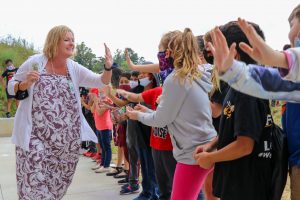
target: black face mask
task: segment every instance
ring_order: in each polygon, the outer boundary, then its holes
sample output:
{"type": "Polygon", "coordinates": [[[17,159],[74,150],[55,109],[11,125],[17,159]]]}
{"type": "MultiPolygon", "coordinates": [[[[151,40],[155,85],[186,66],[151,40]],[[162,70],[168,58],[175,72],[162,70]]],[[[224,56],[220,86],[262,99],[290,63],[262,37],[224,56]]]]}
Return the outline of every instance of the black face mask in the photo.
{"type": "Polygon", "coordinates": [[[213,65],[214,59],[214,58],[211,52],[206,50],[205,48],[203,51],[203,55],[205,59],[207,62],[208,63],[213,65]]]}

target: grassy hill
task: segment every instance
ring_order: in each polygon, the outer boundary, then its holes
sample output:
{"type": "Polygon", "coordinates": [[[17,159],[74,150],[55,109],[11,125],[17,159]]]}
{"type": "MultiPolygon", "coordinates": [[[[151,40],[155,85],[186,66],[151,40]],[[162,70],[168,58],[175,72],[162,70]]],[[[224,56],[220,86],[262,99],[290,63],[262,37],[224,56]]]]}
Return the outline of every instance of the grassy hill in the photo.
{"type": "MultiPolygon", "coordinates": [[[[29,44],[26,40],[19,38],[17,39],[10,36],[0,40],[0,71],[1,75],[2,73],[5,69],[4,63],[6,59],[12,59],[14,63],[15,66],[18,67],[30,56],[34,54],[35,52],[33,45],[29,44]]],[[[0,117],[4,117],[6,112],[6,100],[5,87],[4,89],[1,83],[0,88],[0,117]]],[[[12,114],[14,115],[16,108],[14,103],[13,102],[12,110],[12,114]]]]}

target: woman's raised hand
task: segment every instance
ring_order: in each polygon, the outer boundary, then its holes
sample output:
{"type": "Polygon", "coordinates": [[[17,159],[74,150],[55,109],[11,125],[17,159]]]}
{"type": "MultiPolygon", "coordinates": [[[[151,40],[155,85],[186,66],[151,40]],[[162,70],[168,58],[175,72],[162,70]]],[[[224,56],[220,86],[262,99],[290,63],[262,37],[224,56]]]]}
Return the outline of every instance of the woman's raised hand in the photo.
{"type": "Polygon", "coordinates": [[[105,50],[105,64],[106,68],[111,68],[113,64],[113,60],[112,55],[110,50],[104,42],[105,50]]]}

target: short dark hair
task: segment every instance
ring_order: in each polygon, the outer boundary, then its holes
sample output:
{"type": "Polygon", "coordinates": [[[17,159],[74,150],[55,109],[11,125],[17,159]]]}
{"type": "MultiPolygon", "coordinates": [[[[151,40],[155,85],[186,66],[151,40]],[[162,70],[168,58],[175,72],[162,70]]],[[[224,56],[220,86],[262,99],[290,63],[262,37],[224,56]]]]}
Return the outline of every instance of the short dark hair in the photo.
{"type": "MultiPolygon", "coordinates": [[[[230,48],[231,44],[236,43],[236,49],[240,57],[240,60],[246,63],[247,64],[254,64],[257,62],[250,57],[250,56],[240,49],[239,44],[241,42],[243,42],[249,45],[251,45],[250,44],[246,36],[240,28],[237,23],[237,21],[231,21],[220,27],[220,29],[224,35],[230,48]]],[[[247,22],[252,25],[258,34],[260,36],[265,40],[264,34],[263,32],[257,24],[251,22],[247,22]]]]}
{"type": "Polygon", "coordinates": [[[131,74],[131,76],[135,76],[138,77],[140,73],[138,72],[140,71],[132,71],[131,74]]]}
{"type": "Polygon", "coordinates": [[[9,62],[13,63],[14,62],[10,59],[6,59],[5,62],[6,66],[9,62]]]}
{"type": "Polygon", "coordinates": [[[111,83],[113,87],[117,88],[119,83],[119,81],[120,75],[124,72],[119,68],[113,68],[112,71],[111,83]]]}
{"type": "Polygon", "coordinates": [[[205,47],[204,42],[204,36],[202,35],[198,35],[200,36],[196,36],[199,49],[199,53],[202,53],[205,47]]]}
{"type": "Polygon", "coordinates": [[[123,72],[120,76],[120,77],[124,77],[128,79],[129,80],[130,80],[131,74],[132,73],[127,72],[123,72]]]}
{"type": "Polygon", "coordinates": [[[300,4],[298,4],[293,10],[290,15],[288,19],[289,23],[291,23],[291,22],[294,18],[295,16],[297,18],[300,23],[300,4]]]}
{"type": "Polygon", "coordinates": [[[290,44],[286,44],[283,46],[283,50],[286,50],[292,47],[291,46],[290,44]]]}

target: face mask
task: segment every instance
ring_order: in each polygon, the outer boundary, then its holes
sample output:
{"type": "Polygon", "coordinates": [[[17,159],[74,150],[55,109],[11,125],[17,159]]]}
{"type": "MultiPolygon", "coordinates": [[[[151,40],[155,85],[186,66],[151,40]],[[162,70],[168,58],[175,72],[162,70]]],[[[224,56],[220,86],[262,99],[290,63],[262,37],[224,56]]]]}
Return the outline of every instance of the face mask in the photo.
{"type": "Polygon", "coordinates": [[[145,87],[149,85],[151,82],[148,77],[138,80],[140,81],[140,85],[145,87]]]}
{"type": "Polygon", "coordinates": [[[160,77],[163,84],[168,75],[172,73],[174,69],[175,68],[169,68],[163,71],[160,71],[160,77]]]}
{"type": "Polygon", "coordinates": [[[170,68],[174,68],[173,62],[174,62],[173,58],[172,57],[166,58],[166,53],[164,52],[158,52],[157,56],[159,61],[160,70],[163,71],[170,68]]]}
{"type": "Polygon", "coordinates": [[[8,66],[7,65],[7,70],[12,70],[16,68],[12,65],[8,66]]]}
{"type": "Polygon", "coordinates": [[[300,38],[296,38],[294,41],[294,47],[300,47],[300,38]]]}
{"type": "Polygon", "coordinates": [[[131,89],[130,85],[129,85],[121,84],[123,85],[119,85],[119,89],[122,89],[128,91],[131,89]]]}
{"type": "Polygon", "coordinates": [[[213,57],[211,52],[206,50],[205,48],[203,51],[203,55],[205,59],[207,62],[207,63],[212,64],[213,64],[214,60],[214,57],[213,57]]]}
{"type": "Polygon", "coordinates": [[[138,81],[130,81],[130,84],[129,84],[131,88],[134,88],[138,86],[139,85],[138,81]]]}

